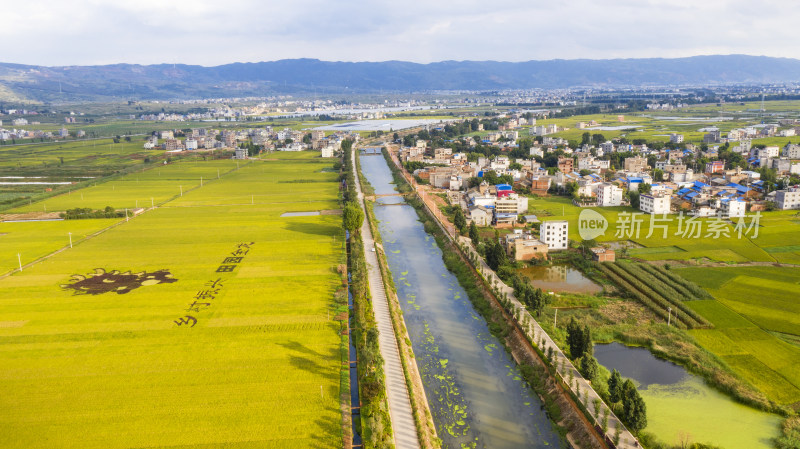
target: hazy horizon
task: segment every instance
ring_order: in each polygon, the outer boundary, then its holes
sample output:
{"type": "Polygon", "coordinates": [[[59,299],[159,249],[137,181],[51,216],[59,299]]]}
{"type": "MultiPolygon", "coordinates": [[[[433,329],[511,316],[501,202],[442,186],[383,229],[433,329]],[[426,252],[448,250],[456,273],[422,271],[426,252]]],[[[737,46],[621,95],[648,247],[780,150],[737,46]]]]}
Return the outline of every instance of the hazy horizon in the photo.
{"type": "Polygon", "coordinates": [[[732,56],[759,57],[794,60],[800,60],[800,58],[763,55],[759,54],[728,53],[730,54],[699,54],[686,56],[666,57],[641,57],[619,58],[561,58],[520,60],[516,61],[493,59],[480,60],[476,59],[454,59],[420,62],[396,59],[356,60],[339,60],[299,56],[294,58],[286,58],[269,60],[235,61],[217,64],[196,64],[178,61],[167,61],[148,63],[140,63],[124,61],[119,61],[100,64],[27,64],[14,61],[0,60],[0,64],[10,64],[45,67],[111,66],[116,65],[132,65],[149,66],[164,65],[197,66],[208,68],[234,64],[253,64],[295,60],[318,60],[323,62],[342,63],[381,63],[398,62],[425,65],[439,64],[448,62],[505,63],[566,61],[585,61],[630,60],[643,59],[662,60],[685,59],[699,57],[732,56]]]}
{"type": "Polygon", "coordinates": [[[102,2],[95,0],[38,0],[5,6],[0,38],[7,43],[2,60],[12,63],[43,66],[177,63],[210,66],[246,61],[271,61],[303,57],[337,61],[405,61],[421,63],[451,60],[519,62],[533,60],[643,58],[655,56],[669,58],[714,54],[754,54],[777,57],[800,58],[800,48],[795,45],[794,31],[800,12],[789,0],[765,0],[756,5],[744,0],[711,0],[688,5],[682,0],[608,0],[604,2],[577,0],[568,3],[536,1],[502,6],[473,0],[443,3],[418,1],[390,2],[300,0],[291,3],[232,0],[222,3],[209,0],[113,0],[102,2]]]}

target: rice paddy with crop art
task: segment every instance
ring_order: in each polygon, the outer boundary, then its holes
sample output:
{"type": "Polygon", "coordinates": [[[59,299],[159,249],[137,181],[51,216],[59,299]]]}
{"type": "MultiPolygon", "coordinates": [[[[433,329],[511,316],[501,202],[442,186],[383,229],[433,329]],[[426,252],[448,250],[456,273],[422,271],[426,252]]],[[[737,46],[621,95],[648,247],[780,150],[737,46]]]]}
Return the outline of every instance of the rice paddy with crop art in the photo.
{"type": "Polygon", "coordinates": [[[785,405],[800,402],[800,373],[796,370],[800,363],[800,347],[778,337],[782,334],[800,336],[800,305],[796,300],[800,268],[776,267],[693,267],[674,270],[682,276],[704,287],[715,297],[717,301],[694,301],[687,304],[715,325],[714,329],[689,331],[704,347],[722,358],[736,372],[759,389],[772,400],[785,405]]]}
{"type": "MultiPolygon", "coordinates": [[[[0,405],[0,446],[8,448],[63,447],[97,448],[160,447],[341,447],[340,374],[340,322],[334,321],[333,294],[342,285],[335,266],[343,261],[341,217],[330,215],[279,218],[286,211],[317,210],[318,203],[276,201],[238,205],[203,200],[207,186],[184,194],[183,201],[195,207],[160,207],[0,281],[0,378],[4,379],[0,405]],[[97,275],[108,282],[90,285],[97,275]]],[[[263,163],[266,173],[250,166],[212,183],[219,195],[237,190],[243,183],[260,190],[291,189],[295,184],[276,182],[282,172],[304,177],[332,164],[305,153],[263,163]]],[[[310,198],[316,188],[323,204],[333,204],[338,187],[334,175],[329,181],[301,185],[310,198]]],[[[206,162],[172,174],[191,178],[202,169],[216,170],[217,163],[206,162]]],[[[34,227],[52,223],[30,223],[34,227]]]]}

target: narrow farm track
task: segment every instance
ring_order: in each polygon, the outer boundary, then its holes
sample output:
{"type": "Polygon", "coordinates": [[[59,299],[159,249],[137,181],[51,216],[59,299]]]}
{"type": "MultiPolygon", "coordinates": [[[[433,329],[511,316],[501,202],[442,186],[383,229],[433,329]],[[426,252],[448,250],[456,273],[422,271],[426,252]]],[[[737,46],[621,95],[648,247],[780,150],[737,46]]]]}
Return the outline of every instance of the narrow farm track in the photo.
{"type": "MultiPolygon", "coordinates": [[[[368,280],[372,303],[379,332],[379,347],[385,364],[386,384],[390,415],[396,449],[402,449],[409,448],[414,449],[420,447],[407,386],[402,367],[398,346],[391,319],[389,305],[384,288],[384,281],[378,263],[374,240],[368,222],[365,220],[361,228],[365,256],[367,264],[368,280]]],[[[359,176],[355,175],[355,179],[359,200],[359,205],[366,216],[363,194],[361,188],[359,176]]],[[[355,163],[355,148],[352,148],[352,160],[354,174],[357,169],[355,163]]]]}

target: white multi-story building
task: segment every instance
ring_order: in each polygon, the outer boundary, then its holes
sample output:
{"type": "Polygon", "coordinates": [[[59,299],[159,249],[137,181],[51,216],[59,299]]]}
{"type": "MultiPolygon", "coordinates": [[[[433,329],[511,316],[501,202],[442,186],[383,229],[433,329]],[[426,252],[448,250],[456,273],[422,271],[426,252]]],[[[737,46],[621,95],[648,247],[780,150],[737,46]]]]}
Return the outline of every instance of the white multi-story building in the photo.
{"type": "Polygon", "coordinates": [[[775,158],[779,156],[780,150],[779,146],[768,146],[764,148],[760,148],[756,147],[751,149],[751,155],[754,157],[759,159],[764,158],[775,158]]]}
{"type": "Polygon", "coordinates": [[[664,195],[642,194],[639,199],[640,202],[639,207],[642,212],[659,215],[670,213],[670,195],[664,195]]]}
{"type": "Polygon", "coordinates": [[[671,134],[670,135],[670,142],[678,144],[683,143],[685,137],[681,134],[673,133],[671,134]]]}
{"type": "Polygon", "coordinates": [[[334,157],[334,146],[330,145],[322,148],[321,149],[321,157],[324,158],[329,158],[334,157]]]}
{"type": "Polygon", "coordinates": [[[795,186],[785,190],[780,190],[776,191],[775,201],[777,208],[781,210],[800,209],[800,187],[795,186]]]}
{"type": "Polygon", "coordinates": [[[597,196],[598,200],[597,205],[601,207],[618,206],[622,205],[623,190],[615,185],[608,183],[601,183],[597,188],[597,196]]]}
{"type": "Polygon", "coordinates": [[[722,216],[731,218],[744,217],[746,212],[746,202],[739,199],[734,198],[729,200],[720,202],[719,211],[722,216]]]}
{"type": "Polygon", "coordinates": [[[186,150],[197,150],[198,148],[198,142],[196,139],[192,138],[187,138],[184,143],[186,150]]]}
{"type": "Polygon", "coordinates": [[[791,159],[800,159],[800,145],[794,144],[787,144],[783,149],[783,155],[791,159]]]}
{"type": "Polygon", "coordinates": [[[540,240],[546,244],[549,250],[554,250],[567,249],[569,244],[568,229],[568,221],[546,221],[541,223],[540,232],[540,240]]]}

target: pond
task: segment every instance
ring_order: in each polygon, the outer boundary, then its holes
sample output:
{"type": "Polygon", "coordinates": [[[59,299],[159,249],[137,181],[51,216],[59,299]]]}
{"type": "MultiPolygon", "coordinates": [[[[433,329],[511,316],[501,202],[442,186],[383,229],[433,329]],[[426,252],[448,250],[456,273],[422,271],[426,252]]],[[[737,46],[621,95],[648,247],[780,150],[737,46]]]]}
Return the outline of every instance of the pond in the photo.
{"type": "MultiPolygon", "coordinates": [[[[414,209],[403,202],[403,197],[386,197],[378,199],[381,206],[374,209],[390,269],[436,428],[445,448],[551,448],[563,446],[538,397],[523,380],[515,363],[496,338],[490,333],[486,322],[475,310],[455,276],[447,270],[442,259],[442,254],[433,237],[426,233],[414,209]]],[[[360,157],[362,170],[377,194],[392,193],[392,177],[383,156],[360,157]]]]}
{"type": "Polygon", "coordinates": [[[665,442],[676,444],[687,438],[693,442],[709,443],[725,449],[773,449],[771,439],[779,436],[780,417],[739,404],[729,397],[706,385],[702,379],[689,373],[683,368],[673,363],[655,357],[645,348],[631,347],[616,343],[595,345],[594,352],[598,362],[610,370],[617,369],[623,377],[632,379],[636,384],[647,406],[648,425],[645,430],[665,442]]]}
{"type": "Polygon", "coordinates": [[[520,273],[533,281],[533,285],[545,291],[591,294],[595,294],[602,291],[602,287],[589,279],[579,270],[567,265],[553,265],[549,266],[537,266],[520,269],[520,273]]]}

